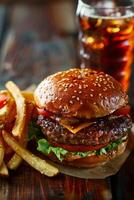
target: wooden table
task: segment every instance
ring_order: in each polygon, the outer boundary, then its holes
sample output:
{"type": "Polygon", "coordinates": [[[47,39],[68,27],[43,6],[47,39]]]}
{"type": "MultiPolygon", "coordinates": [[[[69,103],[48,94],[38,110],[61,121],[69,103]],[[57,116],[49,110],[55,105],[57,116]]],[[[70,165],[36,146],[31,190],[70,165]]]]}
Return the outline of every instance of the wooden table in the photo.
{"type": "Polygon", "coordinates": [[[1,177],[0,184],[0,199],[3,200],[37,200],[42,200],[40,199],[49,200],[54,200],[52,199],[61,200],[74,200],[91,199],[89,198],[98,200],[109,199],[110,199],[111,195],[109,191],[110,187],[110,183],[108,179],[106,180],[88,180],[80,179],[68,176],[61,174],[53,178],[49,178],[40,174],[33,169],[32,169],[28,166],[24,164],[16,171],[12,172],[9,178],[7,179],[2,179],[1,177]]]}
{"type": "Polygon", "coordinates": [[[126,200],[133,199],[134,195],[133,185],[134,179],[134,153],[133,151],[127,160],[120,170],[116,175],[102,180],[98,180],[82,179],[60,174],[55,177],[51,178],[42,175],[38,172],[33,169],[24,162],[16,171],[11,171],[9,178],[0,178],[0,199],[3,200],[42,200],[40,199],[47,200],[54,200],[52,199],[61,200],[111,200],[109,199],[126,200]]]}
{"type": "MultiPolygon", "coordinates": [[[[41,81],[43,77],[54,72],[69,68],[76,65],[76,53],[74,40],[76,39],[75,34],[73,36],[69,35],[58,35],[47,23],[44,17],[44,10],[47,12],[47,18],[49,14],[46,7],[38,10],[37,9],[29,7],[26,13],[28,16],[24,20],[22,16],[21,23],[18,23],[18,18],[16,13],[17,9],[16,6],[12,11],[12,16],[11,31],[9,31],[4,47],[2,50],[2,64],[0,70],[1,79],[0,83],[3,88],[5,82],[10,79],[16,81],[18,85],[22,88],[29,86],[32,82],[37,83],[41,81]],[[45,27],[49,27],[48,31],[45,27]],[[49,36],[51,31],[51,37],[49,36]]],[[[0,200],[77,200],[108,200],[112,199],[119,200],[134,200],[134,153],[133,151],[121,169],[116,175],[103,180],[88,180],[76,178],[61,174],[53,178],[49,178],[40,174],[25,163],[22,164],[17,171],[11,171],[9,178],[0,178],[0,200]]],[[[24,7],[22,7],[19,11],[23,11],[24,7]]]]}

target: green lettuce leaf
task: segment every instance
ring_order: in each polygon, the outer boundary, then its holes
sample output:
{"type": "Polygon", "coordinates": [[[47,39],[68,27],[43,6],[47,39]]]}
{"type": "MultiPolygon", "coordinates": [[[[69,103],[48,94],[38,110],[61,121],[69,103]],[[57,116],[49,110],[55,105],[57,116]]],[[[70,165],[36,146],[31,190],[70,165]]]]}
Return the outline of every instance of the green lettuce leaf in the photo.
{"type": "Polygon", "coordinates": [[[28,132],[28,140],[37,139],[41,138],[41,134],[42,136],[41,132],[42,133],[40,126],[37,125],[36,122],[32,121],[29,123],[28,132]]]}
{"type": "Polygon", "coordinates": [[[63,160],[63,156],[67,154],[68,152],[68,151],[62,148],[58,147],[52,147],[48,142],[46,139],[41,139],[38,141],[38,145],[37,150],[47,155],[51,153],[52,151],[61,162],[63,160]]]}
{"type": "MultiPolygon", "coordinates": [[[[90,154],[89,151],[87,152],[75,152],[72,154],[80,156],[82,158],[86,157],[90,154]]],[[[91,151],[92,153],[94,152],[92,151],[91,151]]]]}
{"type": "Polygon", "coordinates": [[[83,152],[70,152],[60,147],[54,147],[50,145],[52,144],[48,144],[50,143],[45,139],[42,139],[38,140],[38,145],[37,150],[45,154],[46,155],[51,154],[49,153],[54,153],[59,160],[61,161],[65,158],[64,157],[67,153],[71,153],[73,155],[77,155],[81,157],[82,158],[87,157],[87,156],[92,154],[97,155],[102,155],[107,153],[107,152],[117,148],[118,146],[122,141],[123,140],[118,140],[115,142],[109,144],[109,145],[98,150],[83,152]]]}
{"type": "Polygon", "coordinates": [[[122,143],[122,139],[120,139],[114,142],[111,142],[110,144],[105,147],[102,148],[98,150],[96,150],[96,155],[100,155],[107,154],[107,152],[112,150],[117,149],[118,145],[122,143]]]}

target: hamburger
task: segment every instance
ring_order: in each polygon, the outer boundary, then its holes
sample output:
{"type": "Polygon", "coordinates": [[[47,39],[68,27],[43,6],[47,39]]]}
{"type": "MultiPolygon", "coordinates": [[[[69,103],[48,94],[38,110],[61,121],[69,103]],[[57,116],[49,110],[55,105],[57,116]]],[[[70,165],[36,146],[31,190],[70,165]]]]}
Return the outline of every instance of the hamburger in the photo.
{"type": "Polygon", "coordinates": [[[48,156],[52,160],[61,164],[74,166],[75,167],[93,167],[101,165],[122,154],[126,147],[128,139],[128,134],[131,127],[132,123],[129,113],[128,98],[126,94],[122,89],[120,84],[112,77],[107,74],[89,69],[72,69],[67,71],[59,72],[46,78],[39,84],[34,93],[34,98],[37,109],[36,123],[41,129],[41,133],[36,139],[37,143],[37,150],[48,156]]]}

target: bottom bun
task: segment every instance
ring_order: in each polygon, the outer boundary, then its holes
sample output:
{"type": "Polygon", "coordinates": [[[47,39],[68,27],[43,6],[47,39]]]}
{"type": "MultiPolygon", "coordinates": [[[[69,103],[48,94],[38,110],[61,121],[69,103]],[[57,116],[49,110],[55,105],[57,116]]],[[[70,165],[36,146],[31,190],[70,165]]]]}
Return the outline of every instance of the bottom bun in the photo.
{"type": "Polygon", "coordinates": [[[62,161],[62,162],[58,160],[56,156],[53,154],[52,154],[48,156],[51,160],[60,164],[67,165],[79,168],[89,168],[94,167],[105,164],[107,162],[122,154],[125,150],[126,149],[127,141],[125,141],[118,145],[118,148],[115,150],[110,151],[106,154],[100,155],[94,155],[88,156],[84,158],[80,158],[73,156],[73,158],[71,159],[65,158],[67,159],[62,161]]]}

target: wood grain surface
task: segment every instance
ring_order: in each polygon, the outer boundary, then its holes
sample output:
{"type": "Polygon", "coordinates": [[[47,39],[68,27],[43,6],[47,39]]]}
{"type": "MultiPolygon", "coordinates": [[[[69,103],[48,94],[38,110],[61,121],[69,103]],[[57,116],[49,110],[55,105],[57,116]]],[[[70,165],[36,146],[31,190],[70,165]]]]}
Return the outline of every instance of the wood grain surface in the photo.
{"type": "Polygon", "coordinates": [[[109,180],[108,179],[102,180],[86,180],[72,177],[61,174],[55,177],[51,178],[42,175],[33,169],[28,166],[24,163],[17,171],[14,171],[10,173],[10,177],[5,179],[6,178],[0,178],[0,200],[54,200],[52,199],[59,200],[73,200],[92,199],[96,200],[111,199],[110,186],[109,180]]]}

